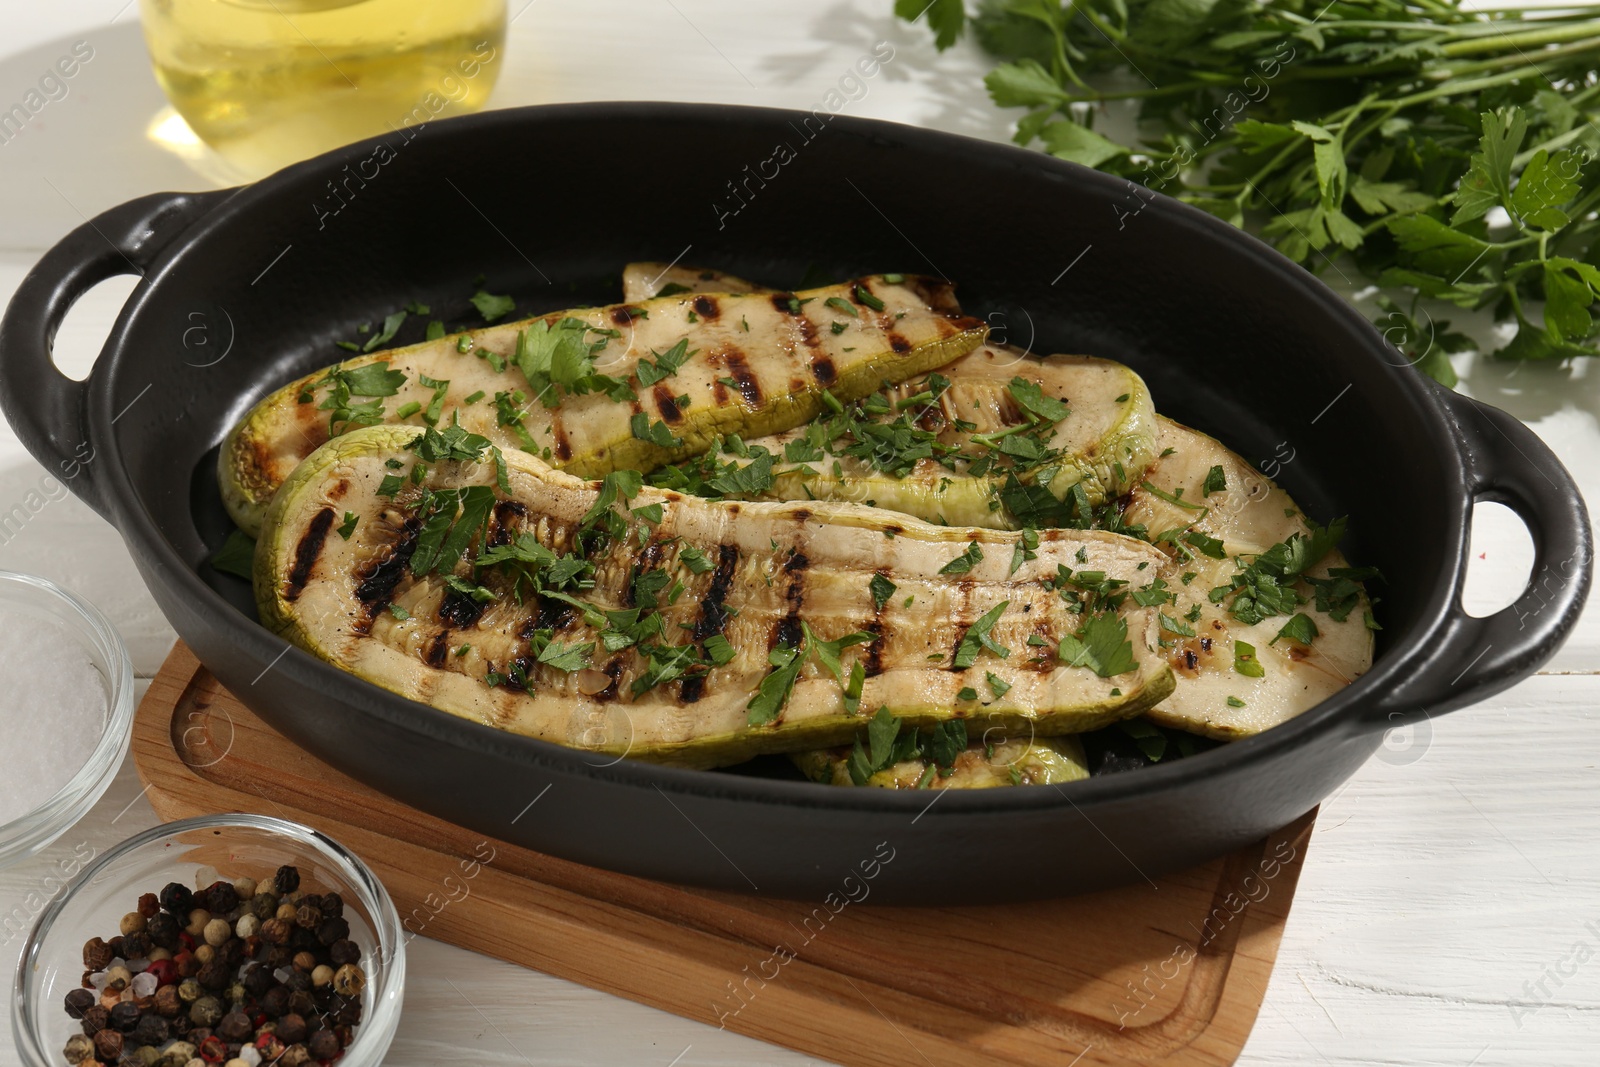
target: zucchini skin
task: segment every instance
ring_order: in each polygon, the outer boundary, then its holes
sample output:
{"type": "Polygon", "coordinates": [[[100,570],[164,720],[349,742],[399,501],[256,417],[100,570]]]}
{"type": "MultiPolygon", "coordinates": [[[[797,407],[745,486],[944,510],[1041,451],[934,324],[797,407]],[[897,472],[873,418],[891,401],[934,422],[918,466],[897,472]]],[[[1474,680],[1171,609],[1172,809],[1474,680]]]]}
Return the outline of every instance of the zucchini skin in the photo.
{"type": "MultiPolygon", "coordinates": [[[[420,383],[421,376],[450,383],[438,420],[447,426],[453,419],[505,449],[549,450],[550,463],[589,478],[621,469],[648,470],[704,451],[719,434],[762,435],[804,424],[824,409],[824,390],[844,402],[950,362],[982,344],[988,330],[982,321],[961,315],[949,283],[919,276],[873,276],[802,293],[687,294],[548,315],[367,355],[338,364],[346,370],[382,362],[407,376],[398,393],[382,399],[382,420],[421,427],[434,390],[420,383]],[[631,384],[637,400],[620,402],[602,393],[563,397],[554,411],[529,398],[534,391],[513,361],[519,333],[541,322],[552,325],[568,317],[619,334],[594,356],[597,371],[631,384]],[[640,362],[670,349],[682,339],[694,353],[674,374],[644,387],[637,377],[640,362]],[[635,435],[634,416],[662,426],[680,443],[669,447],[635,435]],[[508,423],[492,397],[516,389],[527,395],[508,409],[525,411],[519,424],[508,423]],[[847,303],[857,310],[847,330],[834,334],[829,298],[847,303]],[[397,413],[409,404],[417,409],[402,420],[397,413]],[[472,343],[468,353],[457,351],[463,337],[472,343]],[[481,391],[483,398],[470,405],[463,400],[481,391]]],[[[244,531],[258,537],[266,506],[297,464],[329,438],[328,412],[319,409],[321,370],[291,383],[260,401],[225,438],[218,460],[219,485],[227,512],[244,531]]]]}
{"type": "MultiPolygon", "coordinates": [[[[703,768],[738,763],[755,755],[848,743],[880,705],[915,725],[961,717],[986,727],[1043,735],[1080,732],[1139,714],[1171,693],[1172,670],[1154,651],[1156,615],[1131,603],[1123,607],[1136,669],[1107,679],[1053,660],[1027,665],[1029,633],[1051,638],[1075,630],[1079,620],[1044,582],[1060,563],[1138,580],[1138,565],[1160,562],[1159,552],[1130,539],[1096,531],[1042,532],[1037,558],[1008,573],[1015,533],[931,526],[884,511],[850,505],[716,502],[645,488],[631,506],[663,505],[661,523],[631,522],[627,537],[596,557],[595,587],[583,596],[605,608],[621,608],[639,555],[651,555],[687,587],[675,606],[663,611],[669,635],[703,624],[707,602],[717,602],[717,628],[735,648],[735,657],[694,684],[672,682],[632,695],[643,661],[633,648],[591,662],[616,685],[586,693],[580,675],[530,663],[526,691],[485,685],[483,677],[526,649],[524,633],[543,605],[517,605],[504,595],[469,626],[450,619],[440,575],[419,579],[407,572],[399,548],[407,517],[402,494],[393,505],[374,495],[388,459],[414,459],[405,449],[419,431],[396,426],[355,430],[323,446],[298,468],[274,501],[256,556],[255,588],[262,622],[303,648],[390,691],[488,725],[600,753],[703,768]],[[872,643],[845,650],[845,670],[858,659],[869,669],[857,712],[846,710],[840,683],[813,660],[802,671],[782,714],[772,722],[750,726],[746,706],[769,670],[767,651],[801,620],[826,641],[863,628],[878,634],[872,643]],[[1001,600],[1011,605],[994,626],[993,637],[1014,651],[1007,660],[986,652],[967,670],[943,667],[968,625],[1001,600]],[[696,575],[685,570],[675,537],[720,561],[717,573],[696,575]],[[939,572],[972,541],[985,547],[985,558],[958,580],[939,572]],[[983,686],[988,671],[1012,684],[1003,698],[962,701],[958,691],[983,686]],[[873,574],[888,574],[898,595],[877,607],[868,584],[873,574]],[[360,516],[349,540],[330,533],[333,518],[345,510],[360,516]],[[381,573],[394,579],[380,604],[360,595],[381,573]],[[403,621],[382,609],[389,603],[405,606],[403,621]],[[632,539],[645,528],[645,547],[632,539]]],[[[569,543],[574,523],[594,503],[598,488],[522,453],[506,452],[512,502],[526,512],[503,533],[532,532],[553,547],[569,543]]],[[[443,462],[432,467],[421,484],[434,489],[494,484],[491,464],[443,462]]],[[[566,643],[592,641],[596,632],[579,617],[562,620],[553,639],[566,643]]]]}

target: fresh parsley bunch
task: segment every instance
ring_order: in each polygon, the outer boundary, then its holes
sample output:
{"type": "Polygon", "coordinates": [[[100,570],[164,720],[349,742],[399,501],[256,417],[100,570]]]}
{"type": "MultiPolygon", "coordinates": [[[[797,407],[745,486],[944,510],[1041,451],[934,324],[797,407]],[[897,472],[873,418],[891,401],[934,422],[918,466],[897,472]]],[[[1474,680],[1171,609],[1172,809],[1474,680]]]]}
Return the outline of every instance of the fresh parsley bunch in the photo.
{"type": "MultiPolygon", "coordinates": [[[[1595,354],[1594,302],[1600,297],[1600,165],[1600,131],[1591,119],[1600,98],[1600,16],[1581,10],[1482,8],[1470,12],[1448,0],[987,0],[970,16],[961,0],[895,0],[898,15],[925,18],[943,50],[969,29],[1000,62],[984,80],[997,106],[1025,108],[1014,139],[1184,200],[1261,236],[1316,272],[1346,252],[1367,278],[1410,299],[1409,310],[1389,301],[1381,325],[1414,326],[1418,299],[1434,298],[1466,308],[1488,308],[1518,329],[1498,358],[1547,360],[1595,354]],[[1137,143],[1120,143],[1094,128],[1106,101],[1137,100],[1141,134],[1137,143]]],[[[1462,335],[1432,332],[1423,351],[1408,352],[1417,367],[1450,386],[1456,378],[1444,353],[1472,346],[1462,335]]]]}

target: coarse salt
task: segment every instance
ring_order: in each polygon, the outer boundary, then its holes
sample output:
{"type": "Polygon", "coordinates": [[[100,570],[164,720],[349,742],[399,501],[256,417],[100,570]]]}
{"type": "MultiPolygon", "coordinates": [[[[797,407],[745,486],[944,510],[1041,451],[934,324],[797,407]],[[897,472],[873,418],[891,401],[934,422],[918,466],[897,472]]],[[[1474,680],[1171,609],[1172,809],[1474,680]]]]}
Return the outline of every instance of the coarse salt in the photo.
{"type": "Polygon", "coordinates": [[[0,776],[0,823],[8,823],[40,807],[64,787],[88,760],[104,732],[107,715],[107,694],[104,680],[80,642],[60,623],[31,614],[0,608],[0,631],[8,635],[0,655],[0,722],[4,725],[6,749],[18,757],[8,761],[7,773],[0,776]]]}

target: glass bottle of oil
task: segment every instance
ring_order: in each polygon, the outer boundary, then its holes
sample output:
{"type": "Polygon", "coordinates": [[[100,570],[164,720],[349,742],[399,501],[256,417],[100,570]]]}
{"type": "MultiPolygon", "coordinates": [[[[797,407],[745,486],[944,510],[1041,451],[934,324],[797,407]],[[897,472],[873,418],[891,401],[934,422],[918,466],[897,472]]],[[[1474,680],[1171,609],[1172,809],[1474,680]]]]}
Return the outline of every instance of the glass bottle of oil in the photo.
{"type": "Polygon", "coordinates": [[[478,109],[489,95],[504,61],[505,0],[141,0],[143,28],[158,81],[172,104],[196,134],[245,176],[259,177],[288,164],[368,136],[478,109]]]}

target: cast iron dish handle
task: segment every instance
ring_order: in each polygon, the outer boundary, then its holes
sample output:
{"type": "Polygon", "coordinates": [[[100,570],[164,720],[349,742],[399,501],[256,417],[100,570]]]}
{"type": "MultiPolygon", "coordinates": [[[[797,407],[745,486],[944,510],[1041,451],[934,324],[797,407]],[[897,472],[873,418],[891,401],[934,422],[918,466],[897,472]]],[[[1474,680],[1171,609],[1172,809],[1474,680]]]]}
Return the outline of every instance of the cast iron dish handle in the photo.
{"type": "Polygon", "coordinates": [[[29,451],[97,512],[110,519],[108,508],[94,485],[94,446],[90,439],[86,409],[92,378],[79,382],[64,375],[53,362],[53,345],[58,328],[73,304],[96,283],[120,274],[143,275],[174,237],[233,191],[197,194],[157,193],[117,206],[76,228],[44,255],[18,287],[0,325],[0,407],[29,451]]]}
{"type": "MultiPolygon", "coordinates": [[[[1512,605],[1486,618],[1471,618],[1456,601],[1432,645],[1410,665],[1405,677],[1370,704],[1369,721],[1382,726],[1399,726],[1477,702],[1512,685],[1547,660],[1567,636],[1585,604],[1592,578],[1593,544],[1587,509],[1568,471],[1537,436],[1509,413],[1449,392],[1444,401],[1462,442],[1466,460],[1467,492],[1474,501],[1500,502],[1513,510],[1528,527],[1536,552],[1527,589],[1512,605]]],[[[1458,596],[1468,561],[1463,557],[1455,584],[1458,596]]]]}

